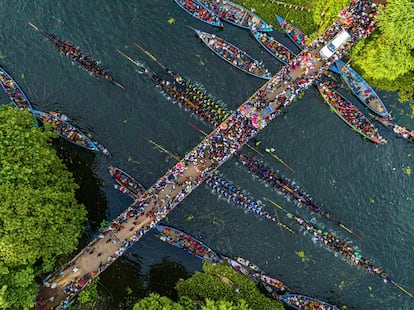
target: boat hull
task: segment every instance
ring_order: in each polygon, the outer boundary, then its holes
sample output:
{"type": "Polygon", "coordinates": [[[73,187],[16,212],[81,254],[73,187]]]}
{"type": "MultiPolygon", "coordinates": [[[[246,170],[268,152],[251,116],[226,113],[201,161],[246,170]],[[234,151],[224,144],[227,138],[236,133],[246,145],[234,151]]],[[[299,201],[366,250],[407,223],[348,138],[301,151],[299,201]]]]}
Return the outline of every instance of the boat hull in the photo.
{"type": "Polygon", "coordinates": [[[68,122],[64,121],[55,115],[40,111],[36,110],[32,110],[33,114],[42,122],[46,122],[50,124],[53,130],[59,133],[60,137],[76,145],[91,151],[95,152],[99,152],[99,148],[97,147],[95,143],[90,140],[88,136],[72,125],[68,122]]]}
{"type": "Polygon", "coordinates": [[[257,31],[252,31],[252,33],[255,38],[263,48],[271,54],[271,55],[284,64],[287,64],[295,55],[294,53],[285,46],[277,41],[272,37],[267,35],[266,33],[262,33],[257,31]]]}
{"type": "Polygon", "coordinates": [[[271,78],[271,74],[260,63],[245,52],[235,46],[227,41],[212,34],[195,29],[198,36],[208,48],[214,52],[218,56],[235,67],[244,72],[256,77],[268,80],[271,78]]]}
{"type": "Polygon", "coordinates": [[[335,310],[340,310],[339,308],[334,305],[328,303],[328,302],[315,298],[308,296],[297,294],[288,294],[280,296],[280,300],[286,304],[294,309],[300,310],[307,309],[314,309],[335,310]]]}
{"type": "Polygon", "coordinates": [[[212,11],[200,2],[193,0],[174,0],[176,4],[186,12],[197,19],[203,22],[212,26],[219,27],[223,27],[223,23],[221,22],[219,17],[212,11]],[[193,7],[194,11],[191,11],[193,7]],[[210,15],[206,15],[207,12],[210,15]]]}
{"type": "Polygon", "coordinates": [[[390,116],[388,111],[386,107],[382,101],[371,86],[353,69],[349,66],[346,66],[342,60],[338,60],[335,64],[345,82],[350,88],[353,93],[369,110],[373,112],[377,115],[385,118],[390,116]]]}
{"type": "Polygon", "coordinates": [[[298,47],[302,50],[306,48],[305,35],[301,30],[278,15],[274,16],[282,29],[295,44],[298,47]]]}

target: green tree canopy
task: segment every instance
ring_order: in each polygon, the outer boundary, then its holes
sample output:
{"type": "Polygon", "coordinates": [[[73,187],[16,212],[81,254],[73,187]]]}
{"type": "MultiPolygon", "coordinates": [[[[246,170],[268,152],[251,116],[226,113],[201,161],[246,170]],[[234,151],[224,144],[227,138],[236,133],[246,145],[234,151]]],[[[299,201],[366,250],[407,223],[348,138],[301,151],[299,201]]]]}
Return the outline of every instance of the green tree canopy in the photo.
{"type": "Polygon", "coordinates": [[[185,280],[179,280],[177,284],[178,296],[186,296],[196,302],[202,304],[207,299],[216,301],[223,300],[230,302],[234,305],[239,305],[240,301],[244,300],[248,308],[261,310],[272,309],[284,309],[282,304],[263,295],[258,289],[255,283],[225,264],[217,265],[206,262],[203,265],[203,273],[197,272],[191,277],[185,280]],[[231,286],[223,282],[216,274],[223,275],[232,281],[238,289],[237,291],[231,286]]]}
{"type": "Polygon", "coordinates": [[[86,210],[75,200],[75,191],[77,187],[65,166],[57,156],[55,150],[50,146],[51,139],[57,135],[52,133],[49,127],[41,128],[33,126],[34,122],[33,116],[29,112],[16,110],[10,106],[0,106],[0,131],[2,135],[0,142],[0,309],[28,309],[32,304],[37,292],[37,287],[34,278],[52,269],[57,255],[68,253],[75,249],[82,230],[80,224],[85,220],[86,210]]]}

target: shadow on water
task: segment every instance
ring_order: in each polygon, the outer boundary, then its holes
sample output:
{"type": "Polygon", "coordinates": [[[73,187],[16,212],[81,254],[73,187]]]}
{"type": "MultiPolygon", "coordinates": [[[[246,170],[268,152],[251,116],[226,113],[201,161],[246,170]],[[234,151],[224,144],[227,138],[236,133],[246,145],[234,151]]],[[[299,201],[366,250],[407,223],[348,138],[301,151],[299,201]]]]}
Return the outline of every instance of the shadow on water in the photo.
{"type": "Polygon", "coordinates": [[[175,286],[176,282],[180,279],[187,279],[190,275],[184,266],[176,262],[172,262],[167,258],[164,257],[160,263],[155,264],[151,265],[148,275],[148,283],[147,290],[151,293],[155,292],[162,296],[166,296],[173,300],[177,300],[177,292],[175,286]]]}

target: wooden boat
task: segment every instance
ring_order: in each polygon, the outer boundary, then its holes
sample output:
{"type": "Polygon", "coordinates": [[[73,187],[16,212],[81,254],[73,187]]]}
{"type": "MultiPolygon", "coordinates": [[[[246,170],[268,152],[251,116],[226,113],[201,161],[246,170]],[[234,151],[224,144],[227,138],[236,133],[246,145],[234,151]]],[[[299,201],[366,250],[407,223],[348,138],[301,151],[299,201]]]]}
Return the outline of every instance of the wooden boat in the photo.
{"type": "Polygon", "coordinates": [[[252,30],[252,33],[255,38],[259,43],[261,45],[273,56],[278,60],[283,63],[285,64],[289,62],[290,60],[294,58],[295,54],[285,46],[266,33],[252,30]]]}
{"type": "Polygon", "coordinates": [[[235,260],[231,258],[224,255],[220,255],[221,259],[236,271],[237,271],[246,276],[257,283],[260,281],[260,274],[255,272],[253,272],[235,260]]]}
{"type": "Polygon", "coordinates": [[[288,294],[280,296],[280,300],[286,304],[294,309],[302,310],[306,309],[306,310],[310,309],[321,310],[340,310],[340,308],[319,299],[303,295],[297,294],[288,294]]]}
{"type": "Polygon", "coordinates": [[[79,48],[67,42],[60,39],[54,35],[38,28],[38,27],[33,24],[29,22],[28,24],[47,38],[50,42],[58,51],[62,53],[71,60],[78,63],[81,67],[95,75],[95,76],[100,77],[108,81],[126,91],[126,89],[123,85],[116,81],[108,71],[98,64],[99,63],[87,54],[83,52],[81,52],[79,48]]]}
{"type": "Polygon", "coordinates": [[[219,17],[212,11],[204,5],[200,3],[199,3],[195,0],[175,0],[176,4],[178,5],[185,11],[194,17],[210,25],[217,27],[223,27],[223,25],[219,17]]]}
{"type": "Polygon", "coordinates": [[[194,29],[201,40],[217,55],[223,59],[237,68],[249,74],[261,78],[269,80],[272,77],[268,70],[264,67],[262,63],[254,59],[245,52],[223,39],[216,36],[216,35],[201,31],[201,30],[194,29]]]}
{"type": "Polygon", "coordinates": [[[348,100],[341,95],[332,88],[327,81],[318,83],[318,88],[321,94],[325,101],[335,112],[342,120],[362,136],[375,143],[381,144],[385,144],[387,142],[384,138],[380,136],[377,130],[371,122],[361,113],[359,109],[348,100]]]}
{"type": "Polygon", "coordinates": [[[197,257],[198,258],[214,263],[220,263],[222,262],[219,256],[211,249],[206,245],[200,241],[185,233],[172,227],[158,224],[155,229],[160,233],[158,236],[161,240],[165,242],[180,248],[186,251],[187,253],[197,257]]]}
{"type": "Polygon", "coordinates": [[[92,140],[88,138],[88,136],[72,125],[68,122],[64,121],[61,119],[51,114],[44,112],[36,110],[32,110],[34,115],[38,118],[41,122],[50,124],[52,129],[60,134],[61,137],[70,142],[76,145],[95,152],[99,152],[99,148],[92,140]]]}
{"type": "Polygon", "coordinates": [[[238,256],[237,258],[236,256],[236,261],[245,267],[248,268],[257,273],[264,273],[264,271],[255,264],[246,259],[245,259],[242,257],[238,256]]]}
{"type": "Polygon", "coordinates": [[[2,68],[0,66],[0,82],[3,90],[13,103],[15,107],[21,110],[26,110],[32,112],[32,107],[28,99],[22,90],[12,77],[2,68]]]}
{"type": "Polygon", "coordinates": [[[390,115],[386,107],[380,98],[369,84],[352,68],[348,65],[345,64],[342,60],[338,60],[335,64],[340,72],[341,75],[346,84],[350,87],[351,90],[360,100],[363,103],[373,112],[379,116],[385,118],[389,117],[390,115]]]}
{"type": "Polygon", "coordinates": [[[273,30],[272,25],[268,24],[262,19],[251,11],[244,7],[231,1],[227,0],[226,1],[220,0],[221,1],[213,0],[196,0],[200,3],[206,6],[223,20],[234,25],[241,27],[245,29],[255,29],[259,31],[265,32],[269,32],[273,30]]]}
{"type": "Polygon", "coordinates": [[[131,176],[121,169],[112,165],[108,167],[108,169],[110,174],[115,182],[117,183],[118,187],[116,187],[118,190],[130,196],[133,200],[139,199],[146,190],[146,188],[131,176]]]}
{"type": "Polygon", "coordinates": [[[305,48],[306,48],[305,35],[301,30],[278,15],[275,15],[276,19],[283,30],[288,36],[301,50],[305,48]]]}
{"type": "Polygon", "coordinates": [[[414,143],[414,131],[413,129],[409,129],[404,126],[401,126],[397,124],[390,121],[389,118],[382,118],[377,116],[373,116],[376,120],[396,134],[398,136],[402,138],[407,140],[409,142],[414,143]]]}

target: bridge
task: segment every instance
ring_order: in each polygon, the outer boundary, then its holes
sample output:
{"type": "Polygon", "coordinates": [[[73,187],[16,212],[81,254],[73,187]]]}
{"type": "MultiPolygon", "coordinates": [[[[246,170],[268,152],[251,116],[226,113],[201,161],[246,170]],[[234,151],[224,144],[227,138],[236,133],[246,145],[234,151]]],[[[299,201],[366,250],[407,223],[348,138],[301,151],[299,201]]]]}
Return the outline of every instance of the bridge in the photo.
{"type": "Polygon", "coordinates": [[[345,10],[353,16],[352,22],[344,22],[341,17],[294,59],[286,65],[270,80],[259,89],[180,161],[170,169],[138,200],[131,205],[122,213],[94,240],[90,243],[58,272],[47,277],[41,284],[36,304],[38,309],[47,309],[64,308],[81,290],[89,285],[92,281],[171,211],[220,166],[279,114],[303,91],[313,84],[336,60],[341,58],[359,39],[367,37],[376,27],[374,20],[377,6],[370,1],[354,0],[345,10]],[[321,56],[319,50],[343,29],[351,35],[351,41],[342,46],[328,59],[321,56]]]}

